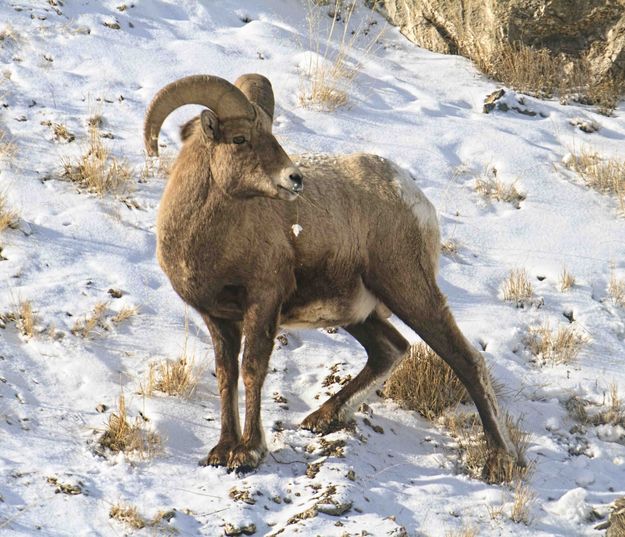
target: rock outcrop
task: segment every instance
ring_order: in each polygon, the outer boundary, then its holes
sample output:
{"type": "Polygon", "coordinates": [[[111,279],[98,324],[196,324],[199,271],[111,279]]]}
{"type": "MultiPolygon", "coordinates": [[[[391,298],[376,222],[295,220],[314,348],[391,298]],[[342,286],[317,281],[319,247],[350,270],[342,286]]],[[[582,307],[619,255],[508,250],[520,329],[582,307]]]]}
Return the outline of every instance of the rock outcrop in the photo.
{"type": "Polygon", "coordinates": [[[572,59],[588,59],[592,75],[597,80],[625,81],[625,0],[368,0],[393,24],[399,27],[408,38],[421,46],[437,52],[466,54],[477,48],[486,52],[494,50],[500,40],[546,49],[557,55],[562,54],[572,59]]]}

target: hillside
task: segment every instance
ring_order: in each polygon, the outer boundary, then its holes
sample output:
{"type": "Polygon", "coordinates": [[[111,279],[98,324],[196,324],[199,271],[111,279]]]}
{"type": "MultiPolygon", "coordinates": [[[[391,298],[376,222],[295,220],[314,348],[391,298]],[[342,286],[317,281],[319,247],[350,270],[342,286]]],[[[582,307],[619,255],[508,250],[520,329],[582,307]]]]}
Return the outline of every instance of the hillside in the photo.
{"type": "MultiPolygon", "coordinates": [[[[617,197],[588,188],[574,157],[623,159],[625,143],[625,104],[607,118],[587,106],[535,99],[508,89],[493,112],[483,113],[484,98],[500,87],[461,57],[432,53],[414,46],[378,15],[362,7],[335,23],[326,62],[342,49],[347,60],[346,104],[329,111],[306,105],[307,69],[323,51],[332,20],[321,7],[311,36],[306,0],[146,1],[21,1],[0,4],[0,192],[16,215],[0,234],[0,525],[1,535],[213,535],[255,529],[257,535],[394,536],[500,535],[513,537],[603,535],[593,527],[606,518],[612,501],[625,495],[625,408],[615,397],[625,398],[625,217],[617,197]],[[167,167],[180,145],[178,126],[198,112],[197,106],[179,110],[164,124],[161,162],[146,161],[141,138],[145,106],[162,86],[184,75],[208,72],[231,81],[246,72],[259,72],[271,79],[276,97],[274,132],[288,153],[369,151],[391,159],[410,172],[437,209],[444,244],[439,283],[464,334],[483,354],[499,387],[501,403],[530,435],[527,455],[536,467],[527,479],[527,521],[513,522],[514,485],[489,485],[464,473],[458,442],[438,421],[430,421],[375,394],[355,417],[355,427],[321,438],[297,427],[303,418],[364,365],[364,351],[343,331],[289,331],[277,342],[263,394],[264,425],[270,453],[259,469],[243,476],[197,465],[219,436],[219,401],[210,339],[199,315],[185,308],[155,260],[155,221],[167,167]],[[117,193],[100,196],[72,179],[72,171],[89,146],[89,123],[94,137],[129,175],[117,193]],[[124,394],[129,420],[161,438],[153,453],[112,454],[97,443],[124,394]],[[148,390],[151,365],[185,355],[200,377],[187,398],[148,390]],[[531,335],[547,324],[581,342],[578,355],[562,364],[555,355],[532,353],[531,335]],[[502,286],[512,269],[525,269],[533,295],[520,303],[504,300],[502,286]],[[110,517],[112,508],[133,506],[144,520],[142,529],[110,517]],[[575,277],[574,286],[560,290],[563,268],[575,277]],[[508,185],[517,188],[509,202],[495,199],[508,185]]],[[[395,323],[413,343],[419,339],[399,322],[395,323]]]]}

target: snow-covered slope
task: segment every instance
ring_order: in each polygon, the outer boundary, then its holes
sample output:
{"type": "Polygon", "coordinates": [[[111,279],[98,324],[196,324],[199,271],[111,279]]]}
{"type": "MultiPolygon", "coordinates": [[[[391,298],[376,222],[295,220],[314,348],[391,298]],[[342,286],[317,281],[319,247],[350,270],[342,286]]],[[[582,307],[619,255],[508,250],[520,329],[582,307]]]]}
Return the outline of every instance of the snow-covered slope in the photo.
{"type": "MultiPolygon", "coordinates": [[[[311,55],[304,0],[224,1],[137,0],[120,12],[121,0],[8,1],[0,5],[0,126],[18,146],[17,157],[0,163],[0,190],[21,216],[20,228],[0,234],[0,314],[30,300],[37,318],[34,337],[23,337],[11,322],[0,333],[0,535],[122,535],[132,530],[108,517],[113,504],[130,504],[148,519],[160,510],[177,509],[171,521],[136,532],[148,535],[176,529],[181,535],[221,535],[226,523],[241,527],[253,523],[259,535],[406,535],[441,536],[472,527],[481,535],[547,536],[598,535],[590,515],[592,507],[605,516],[609,502],[625,493],[625,430],[618,426],[576,428],[562,403],[574,394],[601,404],[612,382],[625,398],[625,309],[614,304],[606,293],[610,276],[625,278],[625,223],[614,200],[589,190],[560,163],[569,152],[587,146],[613,156],[623,155],[625,129],[623,105],[610,117],[598,116],[591,108],[523,97],[534,117],[511,111],[482,114],[482,100],[498,86],[478,73],[468,60],[418,49],[390,27],[368,54],[369,36],[362,36],[349,54],[364,64],[353,85],[349,105],[328,114],[300,106],[301,70],[311,55]],[[532,435],[528,455],[537,466],[528,483],[535,494],[529,526],[510,521],[511,488],[488,485],[456,472],[454,442],[441,428],[378,397],[371,399],[372,423],[384,429],[375,433],[357,413],[355,431],[334,433],[328,439],[344,441],[343,457],[327,452],[320,438],[298,429],[299,422],[326,397],[322,383],[334,364],[341,375],[356,373],[364,362],[364,353],[344,332],[304,331],[287,333],[288,345],[278,344],[264,390],[263,410],[270,455],[257,471],[242,477],[197,465],[219,435],[219,409],[210,340],[198,316],[189,311],[189,331],[185,333],[185,308],[156,264],[154,225],[164,179],[155,176],[139,183],[125,201],[82,193],[61,177],[63,160],[84,152],[87,118],[100,113],[112,138],[103,141],[117,157],[128,159],[139,177],[144,164],[141,130],[145,106],[159,88],[184,74],[209,73],[233,80],[245,72],[261,72],[273,82],[277,105],[274,131],[288,152],[375,152],[407,168],[438,209],[443,237],[459,243],[458,254],[442,258],[440,281],[462,330],[475,345],[481,344],[494,376],[504,385],[502,403],[532,435]],[[150,460],[97,455],[92,446],[123,389],[131,417],[142,413],[162,438],[162,451],[150,460]],[[555,366],[532,363],[522,341],[529,325],[567,323],[567,311],[590,340],[574,364],[555,366]],[[137,395],[153,361],[177,358],[185,344],[203,373],[191,398],[137,395]],[[104,300],[109,318],[126,306],[138,306],[139,314],[87,340],[70,333],[75,322],[104,300]],[[519,309],[501,299],[500,285],[512,267],[525,267],[543,305],[519,309]],[[507,203],[484,201],[472,188],[476,177],[493,168],[502,181],[515,184],[527,196],[518,209],[507,203]],[[338,517],[309,510],[327,494],[352,508],[338,517]],[[56,141],[48,122],[63,124],[76,136],[75,142],[56,141]],[[558,277],[564,266],[576,277],[576,286],[566,294],[559,291],[558,277]],[[598,122],[600,131],[586,135],[569,122],[579,117],[598,122]],[[80,495],[55,493],[55,480],[80,486],[80,495]],[[249,503],[229,497],[231,488],[251,493],[249,503]],[[306,476],[307,464],[323,461],[316,476],[306,476]],[[122,290],[122,298],[111,298],[108,289],[122,290]],[[104,415],[95,409],[100,403],[109,408],[104,415]]],[[[161,136],[172,153],[179,144],[177,127],[195,112],[191,106],[170,117],[161,136]]],[[[384,25],[384,20],[361,7],[350,23],[356,28],[368,17],[384,25]]]]}

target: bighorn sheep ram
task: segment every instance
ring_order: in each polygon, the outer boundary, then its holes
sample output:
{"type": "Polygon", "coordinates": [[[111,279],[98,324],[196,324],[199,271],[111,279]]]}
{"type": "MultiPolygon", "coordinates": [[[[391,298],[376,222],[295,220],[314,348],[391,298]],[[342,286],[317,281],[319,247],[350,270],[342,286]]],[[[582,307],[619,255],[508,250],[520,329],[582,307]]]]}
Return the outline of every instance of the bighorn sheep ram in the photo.
{"type": "Polygon", "coordinates": [[[440,236],[435,210],[411,177],[388,160],[369,154],[289,157],[272,134],[274,96],[270,81],[258,74],[246,74],[232,84],[216,76],[196,75],[179,79],[160,90],[147,109],[143,139],[149,156],[158,155],[158,136],[164,120],[174,110],[189,103],[207,107],[181,128],[183,145],[174,164],[161,201],[157,225],[157,258],[179,296],[201,314],[212,337],[221,405],[221,435],[204,462],[242,471],[257,467],[266,451],[261,420],[261,392],[278,327],[342,327],[365,348],[368,359],[361,372],[301,423],[304,428],[323,434],[335,428],[375,384],[379,384],[410,346],[387,319],[392,311],[451,366],[477,405],[488,442],[494,453],[517,457],[495,397],[483,358],[461,334],[436,283],[440,236]],[[241,435],[238,412],[238,358],[243,335],[246,339],[240,368],[245,388],[245,425],[241,435]]]}

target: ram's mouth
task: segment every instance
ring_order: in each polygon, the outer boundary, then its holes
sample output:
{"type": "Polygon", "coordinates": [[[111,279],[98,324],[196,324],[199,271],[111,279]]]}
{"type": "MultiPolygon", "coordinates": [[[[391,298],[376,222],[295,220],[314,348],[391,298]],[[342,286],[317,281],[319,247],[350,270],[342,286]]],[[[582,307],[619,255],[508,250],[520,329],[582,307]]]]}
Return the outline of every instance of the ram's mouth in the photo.
{"type": "Polygon", "coordinates": [[[279,198],[288,201],[292,201],[299,197],[300,192],[295,192],[292,190],[282,186],[283,185],[277,185],[278,187],[278,194],[279,198]]]}

